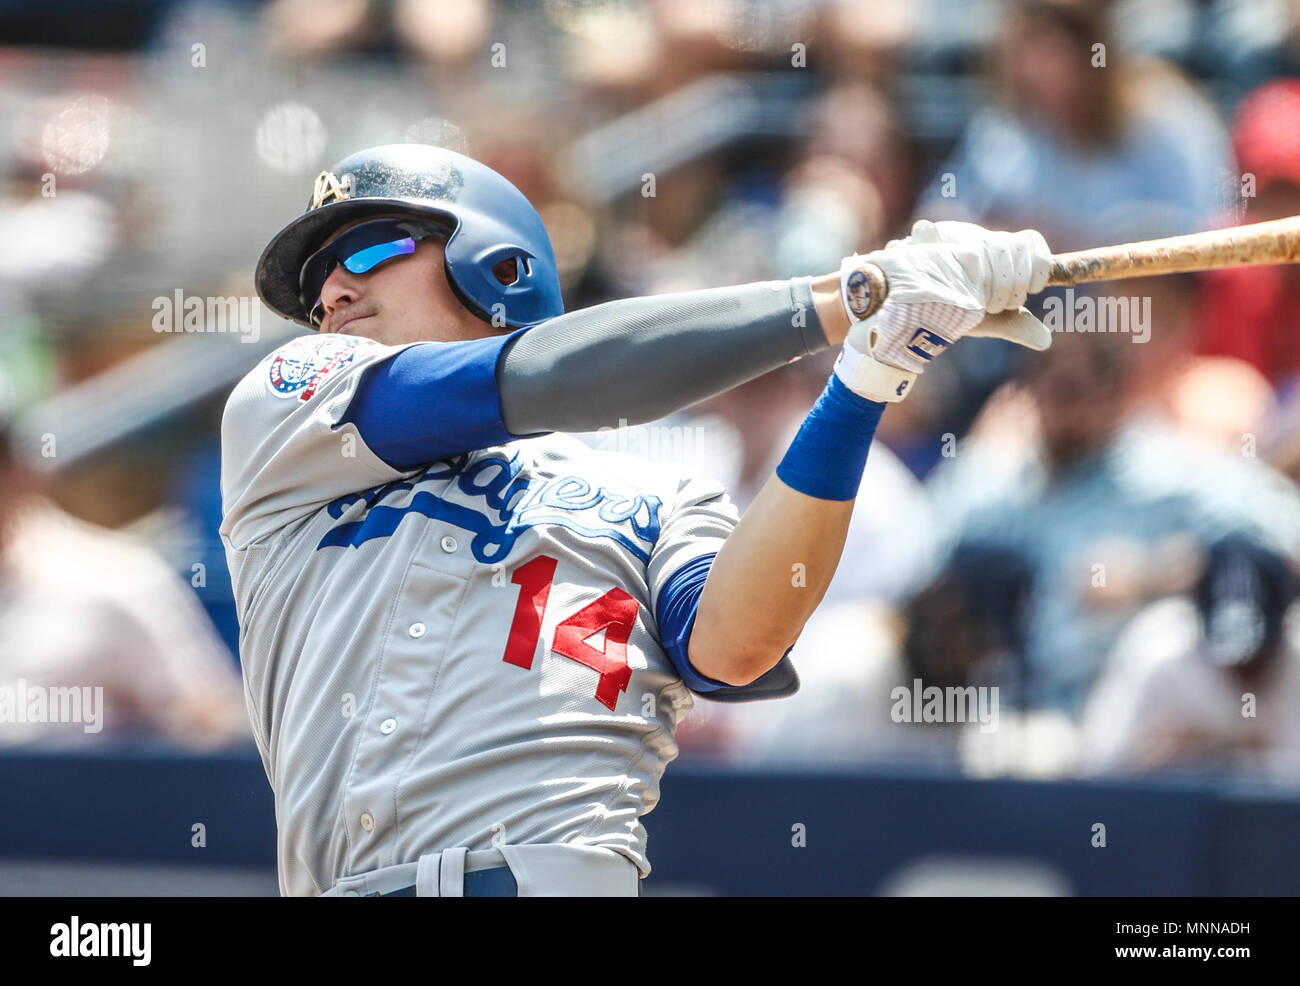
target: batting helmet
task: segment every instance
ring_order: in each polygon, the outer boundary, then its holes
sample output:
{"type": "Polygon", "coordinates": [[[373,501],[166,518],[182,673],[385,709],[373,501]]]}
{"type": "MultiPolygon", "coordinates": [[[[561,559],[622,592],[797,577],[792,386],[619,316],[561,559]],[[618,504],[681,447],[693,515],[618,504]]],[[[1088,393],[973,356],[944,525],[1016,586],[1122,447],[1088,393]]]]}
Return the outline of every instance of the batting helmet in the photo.
{"type": "Polygon", "coordinates": [[[557,267],[548,234],[537,212],[521,192],[503,176],[469,157],[433,145],[383,145],[354,153],[317,177],[308,209],[273,237],[257,262],[256,287],[260,297],[277,314],[307,326],[314,299],[303,298],[300,279],[302,266],[309,256],[342,227],[363,217],[396,212],[426,219],[446,236],[445,267],[449,283],[468,309],[486,321],[496,321],[514,328],[531,325],[564,312],[557,267]],[[517,280],[506,286],[492,271],[497,264],[516,258],[517,280]]]}

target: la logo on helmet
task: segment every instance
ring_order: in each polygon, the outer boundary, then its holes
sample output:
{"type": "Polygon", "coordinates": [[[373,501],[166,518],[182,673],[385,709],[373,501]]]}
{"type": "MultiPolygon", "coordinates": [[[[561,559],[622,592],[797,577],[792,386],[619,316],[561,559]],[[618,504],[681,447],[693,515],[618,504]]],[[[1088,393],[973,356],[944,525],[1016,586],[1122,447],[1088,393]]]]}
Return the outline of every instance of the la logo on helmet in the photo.
{"type": "Polygon", "coordinates": [[[340,181],[332,172],[324,171],[315,179],[311,208],[315,209],[332,202],[341,201],[350,197],[352,193],[353,183],[351,174],[344,174],[340,181]]]}

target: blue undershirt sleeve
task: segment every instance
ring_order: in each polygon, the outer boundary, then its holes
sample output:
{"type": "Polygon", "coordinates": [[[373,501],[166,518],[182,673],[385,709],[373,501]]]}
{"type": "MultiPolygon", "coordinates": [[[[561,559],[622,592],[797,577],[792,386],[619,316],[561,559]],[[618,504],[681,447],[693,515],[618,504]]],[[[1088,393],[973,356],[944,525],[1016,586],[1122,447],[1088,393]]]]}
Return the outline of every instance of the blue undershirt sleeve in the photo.
{"type": "Polygon", "coordinates": [[[710,553],[691,560],[671,575],[660,591],[657,607],[657,614],[661,643],[684,683],[694,692],[709,700],[738,702],[785,697],[798,691],[799,681],[788,650],[777,665],[748,685],[732,686],[700,674],[689,662],[688,647],[697,612],[699,600],[716,553],[710,553]]]}
{"type": "Polygon", "coordinates": [[[510,433],[503,422],[496,370],[502,350],[527,328],[507,334],[463,341],[418,343],[367,369],[341,423],[352,422],[369,448],[394,469],[407,470],[453,455],[526,437],[510,433]]]}

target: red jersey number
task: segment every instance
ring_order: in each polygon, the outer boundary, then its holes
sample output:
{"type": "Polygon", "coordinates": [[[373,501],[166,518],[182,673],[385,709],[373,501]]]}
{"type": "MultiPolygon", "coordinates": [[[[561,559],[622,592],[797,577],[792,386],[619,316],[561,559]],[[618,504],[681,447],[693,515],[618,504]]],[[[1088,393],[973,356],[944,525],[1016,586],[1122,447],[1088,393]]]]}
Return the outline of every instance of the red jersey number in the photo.
{"type": "MultiPolygon", "coordinates": [[[[613,711],[619,694],[626,691],[632,673],[627,660],[626,645],[638,612],[638,602],[617,586],[557,624],[551,650],[598,672],[600,676],[594,697],[613,711]],[[603,631],[605,636],[599,648],[589,641],[603,631]]],[[[521,586],[503,660],[525,669],[531,668],[557,563],[555,558],[540,556],[519,567],[512,576],[512,583],[521,586]]]]}

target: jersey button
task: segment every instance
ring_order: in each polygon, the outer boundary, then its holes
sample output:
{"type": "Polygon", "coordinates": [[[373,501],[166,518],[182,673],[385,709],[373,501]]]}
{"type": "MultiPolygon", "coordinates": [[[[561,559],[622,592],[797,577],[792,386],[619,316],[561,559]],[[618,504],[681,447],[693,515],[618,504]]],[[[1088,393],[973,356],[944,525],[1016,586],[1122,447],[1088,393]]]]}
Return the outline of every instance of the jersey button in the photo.
{"type": "Polygon", "coordinates": [[[408,632],[409,636],[413,638],[420,638],[425,634],[427,627],[421,622],[417,622],[410,625],[408,632]]]}
{"type": "Polygon", "coordinates": [[[457,550],[458,544],[455,538],[450,535],[444,535],[441,540],[440,544],[444,552],[451,553],[457,550]]]}
{"type": "Polygon", "coordinates": [[[381,733],[385,735],[393,733],[397,727],[397,720],[391,717],[386,719],[381,723],[379,728],[381,733]]]}
{"type": "Polygon", "coordinates": [[[374,818],[372,814],[368,812],[363,812],[360,816],[359,820],[362,828],[368,832],[373,830],[374,826],[374,818]]]}

